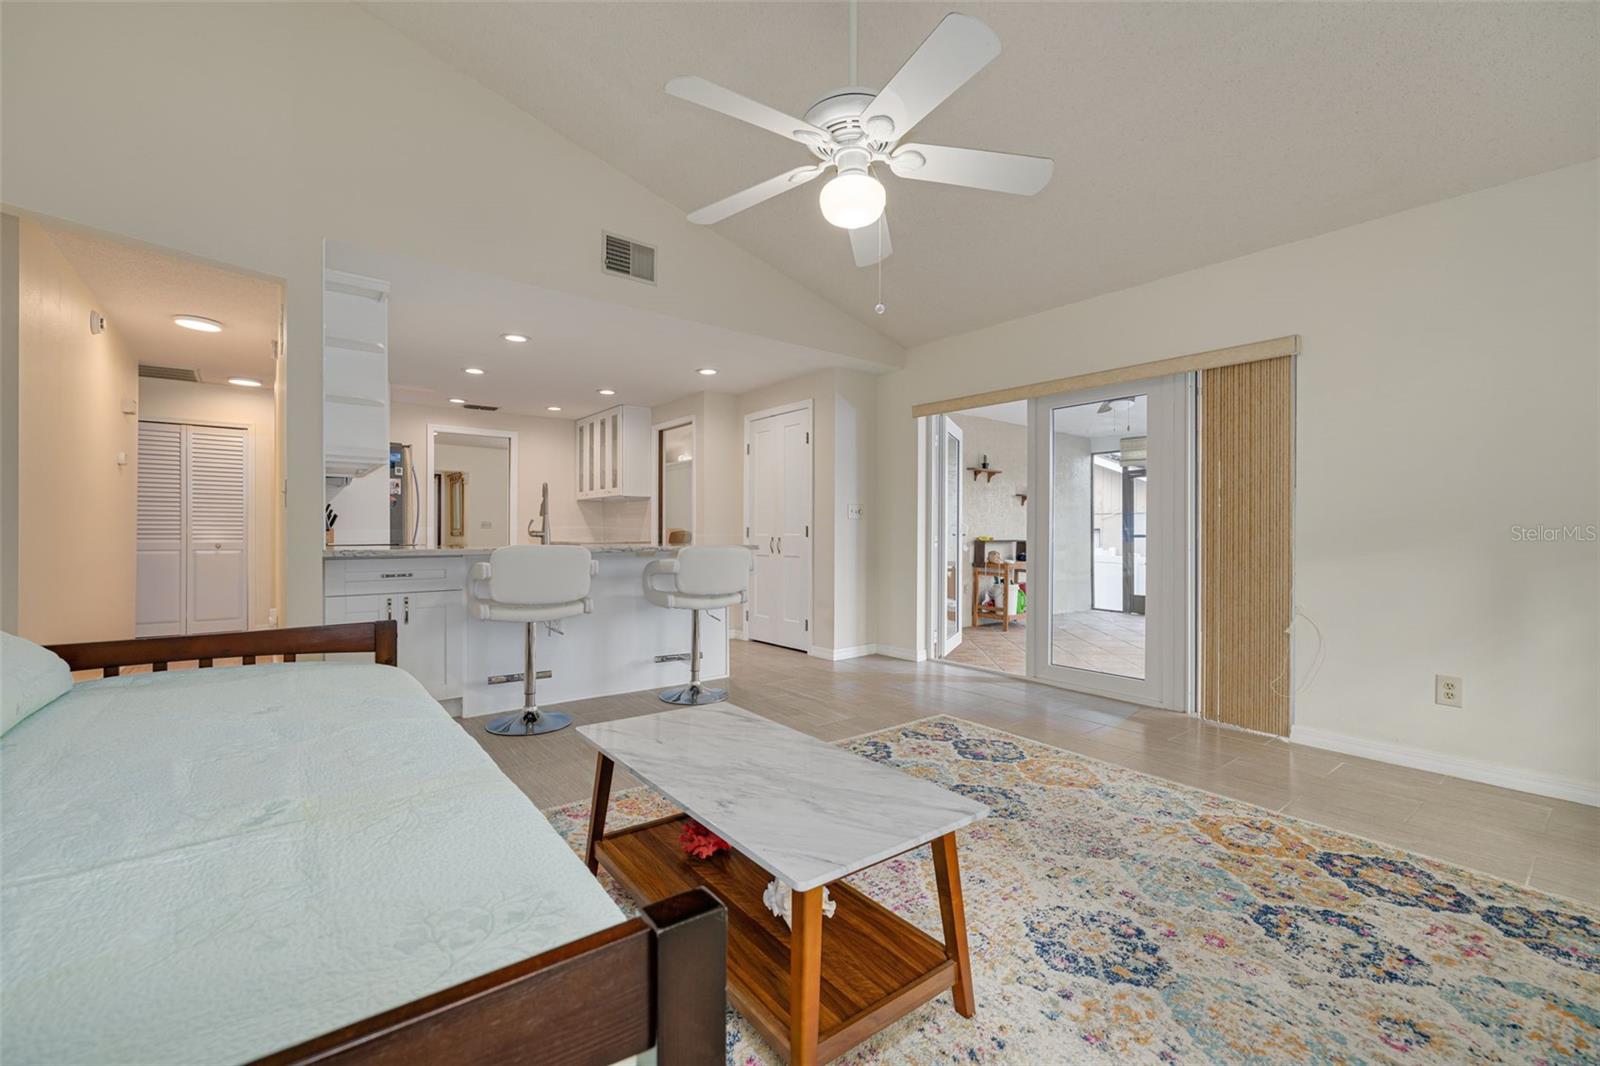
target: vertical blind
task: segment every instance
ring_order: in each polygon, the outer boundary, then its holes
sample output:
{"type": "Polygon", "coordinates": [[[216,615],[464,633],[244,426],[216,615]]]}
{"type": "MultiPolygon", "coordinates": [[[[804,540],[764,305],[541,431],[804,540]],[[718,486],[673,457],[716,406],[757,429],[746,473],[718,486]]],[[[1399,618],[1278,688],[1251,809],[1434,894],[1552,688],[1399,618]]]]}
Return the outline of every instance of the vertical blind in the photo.
{"type": "Polygon", "coordinates": [[[1293,468],[1293,357],[1282,357],[1202,370],[1199,410],[1200,576],[1200,708],[1204,719],[1283,736],[1289,734],[1292,679],[1290,663],[1293,468]]]}

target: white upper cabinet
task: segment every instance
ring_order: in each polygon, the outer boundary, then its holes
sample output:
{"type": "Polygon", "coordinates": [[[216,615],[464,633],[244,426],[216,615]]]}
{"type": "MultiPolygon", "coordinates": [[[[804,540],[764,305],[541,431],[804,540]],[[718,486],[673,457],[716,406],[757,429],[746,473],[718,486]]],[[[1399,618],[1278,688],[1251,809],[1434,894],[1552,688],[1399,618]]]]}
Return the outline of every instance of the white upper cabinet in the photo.
{"type": "Polygon", "coordinates": [[[387,464],[389,455],[389,387],[387,357],[387,321],[389,286],[387,281],[326,269],[324,288],[324,455],[325,477],[357,477],[387,464]]]}
{"type": "Polygon", "coordinates": [[[577,499],[630,498],[647,498],[653,494],[653,468],[651,416],[648,407],[618,406],[578,420],[575,427],[577,464],[576,479],[577,499]]]}

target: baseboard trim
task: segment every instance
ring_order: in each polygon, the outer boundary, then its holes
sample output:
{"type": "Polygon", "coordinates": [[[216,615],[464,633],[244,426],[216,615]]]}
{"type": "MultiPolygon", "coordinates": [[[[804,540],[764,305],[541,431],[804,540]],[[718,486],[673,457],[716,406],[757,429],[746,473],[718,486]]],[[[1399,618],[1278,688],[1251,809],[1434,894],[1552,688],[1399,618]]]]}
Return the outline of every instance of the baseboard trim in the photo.
{"type": "Polygon", "coordinates": [[[917,662],[925,661],[927,657],[926,652],[921,649],[913,649],[881,644],[875,646],[876,654],[903,660],[917,662]]]}
{"type": "Polygon", "coordinates": [[[1404,766],[1548,797],[1600,807],[1600,785],[1558,775],[1506,766],[1470,758],[1446,755],[1414,747],[1361,738],[1322,729],[1294,726],[1288,739],[1294,743],[1404,766]]]}
{"type": "Polygon", "coordinates": [[[807,653],[812,656],[833,661],[848,660],[872,655],[877,653],[877,646],[872,644],[865,644],[856,646],[834,649],[812,646],[807,653]]]}

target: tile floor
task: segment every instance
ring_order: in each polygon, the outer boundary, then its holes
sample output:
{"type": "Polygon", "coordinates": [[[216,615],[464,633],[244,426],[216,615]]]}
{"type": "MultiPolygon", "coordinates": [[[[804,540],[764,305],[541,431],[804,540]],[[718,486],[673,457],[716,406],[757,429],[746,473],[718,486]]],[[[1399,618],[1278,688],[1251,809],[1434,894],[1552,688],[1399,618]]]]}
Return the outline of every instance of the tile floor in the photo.
{"type": "MultiPolygon", "coordinates": [[[[822,739],[835,741],[941,712],[979,722],[1099,759],[1204,789],[1588,903],[1600,905],[1600,809],[1334,753],[1200,722],[1185,715],[1091,697],[992,673],[936,662],[914,663],[880,657],[834,662],[764,645],[733,641],[733,702],[822,739]]],[[[572,728],[537,738],[504,738],[485,735],[481,718],[464,725],[536,804],[546,808],[589,797],[596,754],[572,728]]],[[[579,723],[650,713],[666,709],[650,691],[563,704],[579,723]]],[[[619,772],[617,789],[635,784],[619,772]]]]}
{"type": "MultiPolygon", "coordinates": [[[[1089,610],[1056,614],[1051,634],[1052,660],[1056,665],[1140,678],[1144,676],[1145,616],[1106,611],[1089,610]]],[[[999,670],[1019,676],[1026,673],[1027,624],[1013,621],[1007,632],[997,622],[963,628],[962,643],[946,658],[951,662],[999,670]]]]}

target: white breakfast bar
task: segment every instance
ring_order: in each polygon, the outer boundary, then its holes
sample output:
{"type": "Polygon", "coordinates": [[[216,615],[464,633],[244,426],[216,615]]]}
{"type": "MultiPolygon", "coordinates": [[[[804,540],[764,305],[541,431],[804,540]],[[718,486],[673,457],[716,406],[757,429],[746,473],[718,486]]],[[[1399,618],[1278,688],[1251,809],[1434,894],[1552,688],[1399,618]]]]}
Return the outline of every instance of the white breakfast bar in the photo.
{"type": "MultiPolygon", "coordinates": [[[[507,713],[522,707],[523,626],[477,619],[468,611],[467,576],[472,563],[486,560],[493,549],[409,549],[352,547],[329,549],[324,560],[324,620],[327,624],[392,619],[398,623],[398,662],[451,711],[465,717],[507,713]]],[[[599,566],[591,585],[594,613],[558,622],[558,631],[539,633],[538,669],[552,674],[539,682],[540,705],[683,684],[689,675],[685,662],[655,663],[655,656],[689,651],[691,622],[686,612],[654,606],[643,597],[643,570],[649,561],[677,550],[640,545],[587,544],[599,566]]],[[[707,613],[702,626],[702,676],[709,680],[729,676],[728,621],[725,612],[707,613]]]]}

